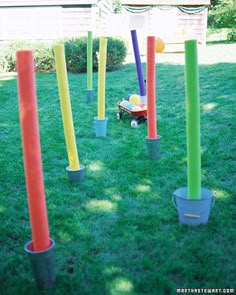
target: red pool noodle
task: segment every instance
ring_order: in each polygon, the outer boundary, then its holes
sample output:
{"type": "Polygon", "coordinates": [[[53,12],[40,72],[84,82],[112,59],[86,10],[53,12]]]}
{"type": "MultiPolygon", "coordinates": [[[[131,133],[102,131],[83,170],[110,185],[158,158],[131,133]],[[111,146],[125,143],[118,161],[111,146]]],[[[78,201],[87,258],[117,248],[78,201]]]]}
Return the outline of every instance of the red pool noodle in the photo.
{"type": "Polygon", "coordinates": [[[30,216],[32,235],[33,247],[32,251],[40,251],[48,249],[50,245],[50,239],[49,234],[47,213],[45,197],[44,185],[41,154],[40,139],[37,110],[37,104],[36,89],[34,69],[34,62],[32,50],[23,50],[17,52],[18,91],[21,129],[23,150],[25,174],[27,190],[28,202],[30,216]]]}
{"type": "Polygon", "coordinates": [[[156,41],[155,36],[148,36],[147,39],[147,116],[148,134],[148,138],[151,139],[156,139],[157,137],[156,113],[156,98],[155,81],[156,77],[155,64],[155,49],[156,41]]]}

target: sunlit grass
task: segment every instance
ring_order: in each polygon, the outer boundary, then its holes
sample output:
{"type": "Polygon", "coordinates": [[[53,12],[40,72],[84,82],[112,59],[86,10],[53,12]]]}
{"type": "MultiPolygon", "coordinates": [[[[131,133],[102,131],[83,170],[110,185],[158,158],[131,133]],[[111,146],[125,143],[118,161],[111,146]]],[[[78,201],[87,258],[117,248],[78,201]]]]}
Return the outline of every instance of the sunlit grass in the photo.
{"type": "Polygon", "coordinates": [[[110,294],[113,295],[129,295],[134,294],[134,288],[132,282],[130,282],[127,278],[121,277],[120,278],[116,278],[115,280],[111,282],[109,287],[110,289],[110,294]]]}
{"type": "Polygon", "coordinates": [[[150,192],[151,190],[150,186],[146,185],[137,185],[136,188],[137,191],[142,192],[150,192]]]}
{"type": "Polygon", "coordinates": [[[95,161],[95,162],[90,164],[87,168],[92,171],[101,171],[103,168],[103,163],[99,162],[100,161],[95,161]]]}
{"type": "Polygon", "coordinates": [[[229,198],[230,196],[231,195],[227,192],[223,190],[214,190],[214,195],[215,193],[216,198],[223,199],[229,198]]]}
{"type": "Polygon", "coordinates": [[[92,200],[87,203],[89,204],[86,204],[86,208],[91,211],[96,212],[96,211],[101,212],[115,212],[116,210],[116,206],[113,202],[106,200],[92,200]]]}
{"type": "Polygon", "coordinates": [[[203,105],[203,110],[207,112],[211,111],[216,107],[217,107],[218,104],[214,102],[210,103],[208,103],[203,105]]]}

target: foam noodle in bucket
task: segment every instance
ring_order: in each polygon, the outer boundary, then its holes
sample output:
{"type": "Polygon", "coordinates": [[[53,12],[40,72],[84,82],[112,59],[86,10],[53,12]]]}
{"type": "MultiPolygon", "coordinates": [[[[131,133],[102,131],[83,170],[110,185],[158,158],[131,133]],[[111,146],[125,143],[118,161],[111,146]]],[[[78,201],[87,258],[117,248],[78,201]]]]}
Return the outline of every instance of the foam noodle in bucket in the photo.
{"type": "Polygon", "coordinates": [[[79,170],[80,166],[78,154],[77,150],[76,141],[74,130],[72,113],[70,99],[69,88],[66,68],[66,64],[64,46],[63,44],[55,44],[54,47],[57,77],[61,108],[64,131],[67,149],[68,158],[69,162],[69,166],[71,170],[79,170]]]}
{"type": "Polygon", "coordinates": [[[105,118],[105,86],[106,68],[107,48],[107,39],[103,37],[100,38],[99,49],[99,55],[98,74],[98,120],[104,120],[105,118]]]}
{"type": "Polygon", "coordinates": [[[90,92],[93,88],[92,77],[93,65],[92,56],[93,58],[92,46],[93,48],[92,39],[92,31],[88,31],[87,44],[87,90],[90,90],[90,92]]]}
{"type": "Polygon", "coordinates": [[[147,39],[147,116],[148,134],[148,138],[150,139],[154,139],[158,137],[157,135],[156,114],[156,98],[155,81],[156,77],[155,62],[155,48],[156,40],[154,36],[148,36],[147,39]]]}
{"type": "Polygon", "coordinates": [[[50,245],[47,211],[46,206],[44,185],[42,165],[39,128],[38,121],[36,87],[34,69],[34,62],[32,50],[23,50],[21,51],[17,51],[17,61],[18,83],[19,110],[20,118],[22,141],[26,182],[27,190],[28,202],[30,217],[32,235],[33,251],[42,251],[48,249],[50,245]]]}
{"type": "Polygon", "coordinates": [[[188,186],[188,199],[201,199],[201,166],[200,143],[200,106],[199,83],[198,63],[197,52],[197,40],[186,40],[185,43],[185,76],[186,106],[186,118],[187,140],[187,164],[188,186]]]}

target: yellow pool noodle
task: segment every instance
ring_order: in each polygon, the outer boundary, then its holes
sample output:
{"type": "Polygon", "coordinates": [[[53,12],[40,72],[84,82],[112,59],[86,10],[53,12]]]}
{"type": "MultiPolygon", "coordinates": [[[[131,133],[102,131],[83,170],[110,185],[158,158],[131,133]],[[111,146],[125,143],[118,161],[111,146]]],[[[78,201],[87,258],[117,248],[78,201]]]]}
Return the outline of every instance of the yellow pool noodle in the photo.
{"type": "Polygon", "coordinates": [[[105,84],[106,68],[107,48],[107,39],[103,37],[100,38],[99,49],[99,55],[98,74],[98,119],[103,120],[105,119],[105,84]]]}
{"type": "Polygon", "coordinates": [[[79,159],[77,149],[75,136],[73,122],[69,90],[68,80],[66,67],[65,52],[63,44],[57,44],[53,46],[54,50],[56,67],[57,78],[61,109],[62,114],[62,118],[64,129],[65,138],[68,156],[69,164],[71,170],[79,170],[80,168],[79,159]]]}

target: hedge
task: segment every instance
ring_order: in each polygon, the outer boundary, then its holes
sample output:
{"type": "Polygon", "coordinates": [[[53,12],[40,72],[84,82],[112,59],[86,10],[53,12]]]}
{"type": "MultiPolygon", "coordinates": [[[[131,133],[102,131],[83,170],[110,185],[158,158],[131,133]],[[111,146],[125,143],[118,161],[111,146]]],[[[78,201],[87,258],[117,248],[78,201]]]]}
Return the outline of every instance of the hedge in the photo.
{"type": "Polygon", "coordinates": [[[41,43],[33,43],[25,41],[15,41],[2,46],[1,50],[0,67],[0,71],[7,72],[16,71],[16,51],[18,50],[29,49],[33,50],[35,65],[35,69],[37,72],[42,71],[50,71],[54,70],[54,57],[52,47],[51,45],[40,42],[41,43]]]}
{"type": "MultiPolygon", "coordinates": [[[[65,42],[66,59],[68,71],[73,73],[86,72],[87,62],[87,37],[80,37],[82,38],[71,39],[65,42]]],[[[125,58],[127,54],[127,50],[125,42],[121,39],[117,38],[108,37],[107,50],[107,65],[106,67],[107,71],[113,70],[117,69],[121,65],[125,58]]],[[[94,71],[98,71],[98,62],[99,42],[99,38],[95,38],[93,41],[93,67],[94,71]]]]}
{"type": "MultiPolygon", "coordinates": [[[[52,45],[40,42],[40,43],[20,41],[15,41],[1,46],[0,67],[0,72],[5,72],[16,71],[16,51],[27,48],[33,50],[35,63],[35,69],[37,72],[44,71],[55,71],[55,63],[52,45]]],[[[57,43],[64,43],[65,49],[67,68],[68,71],[74,73],[81,73],[87,71],[87,37],[80,37],[67,40],[62,40],[57,43]]],[[[127,54],[126,42],[119,38],[108,37],[107,54],[107,71],[114,70],[120,67],[127,54]]],[[[97,71],[98,69],[99,37],[98,38],[93,39],[93,70],[97,71]]]]}

